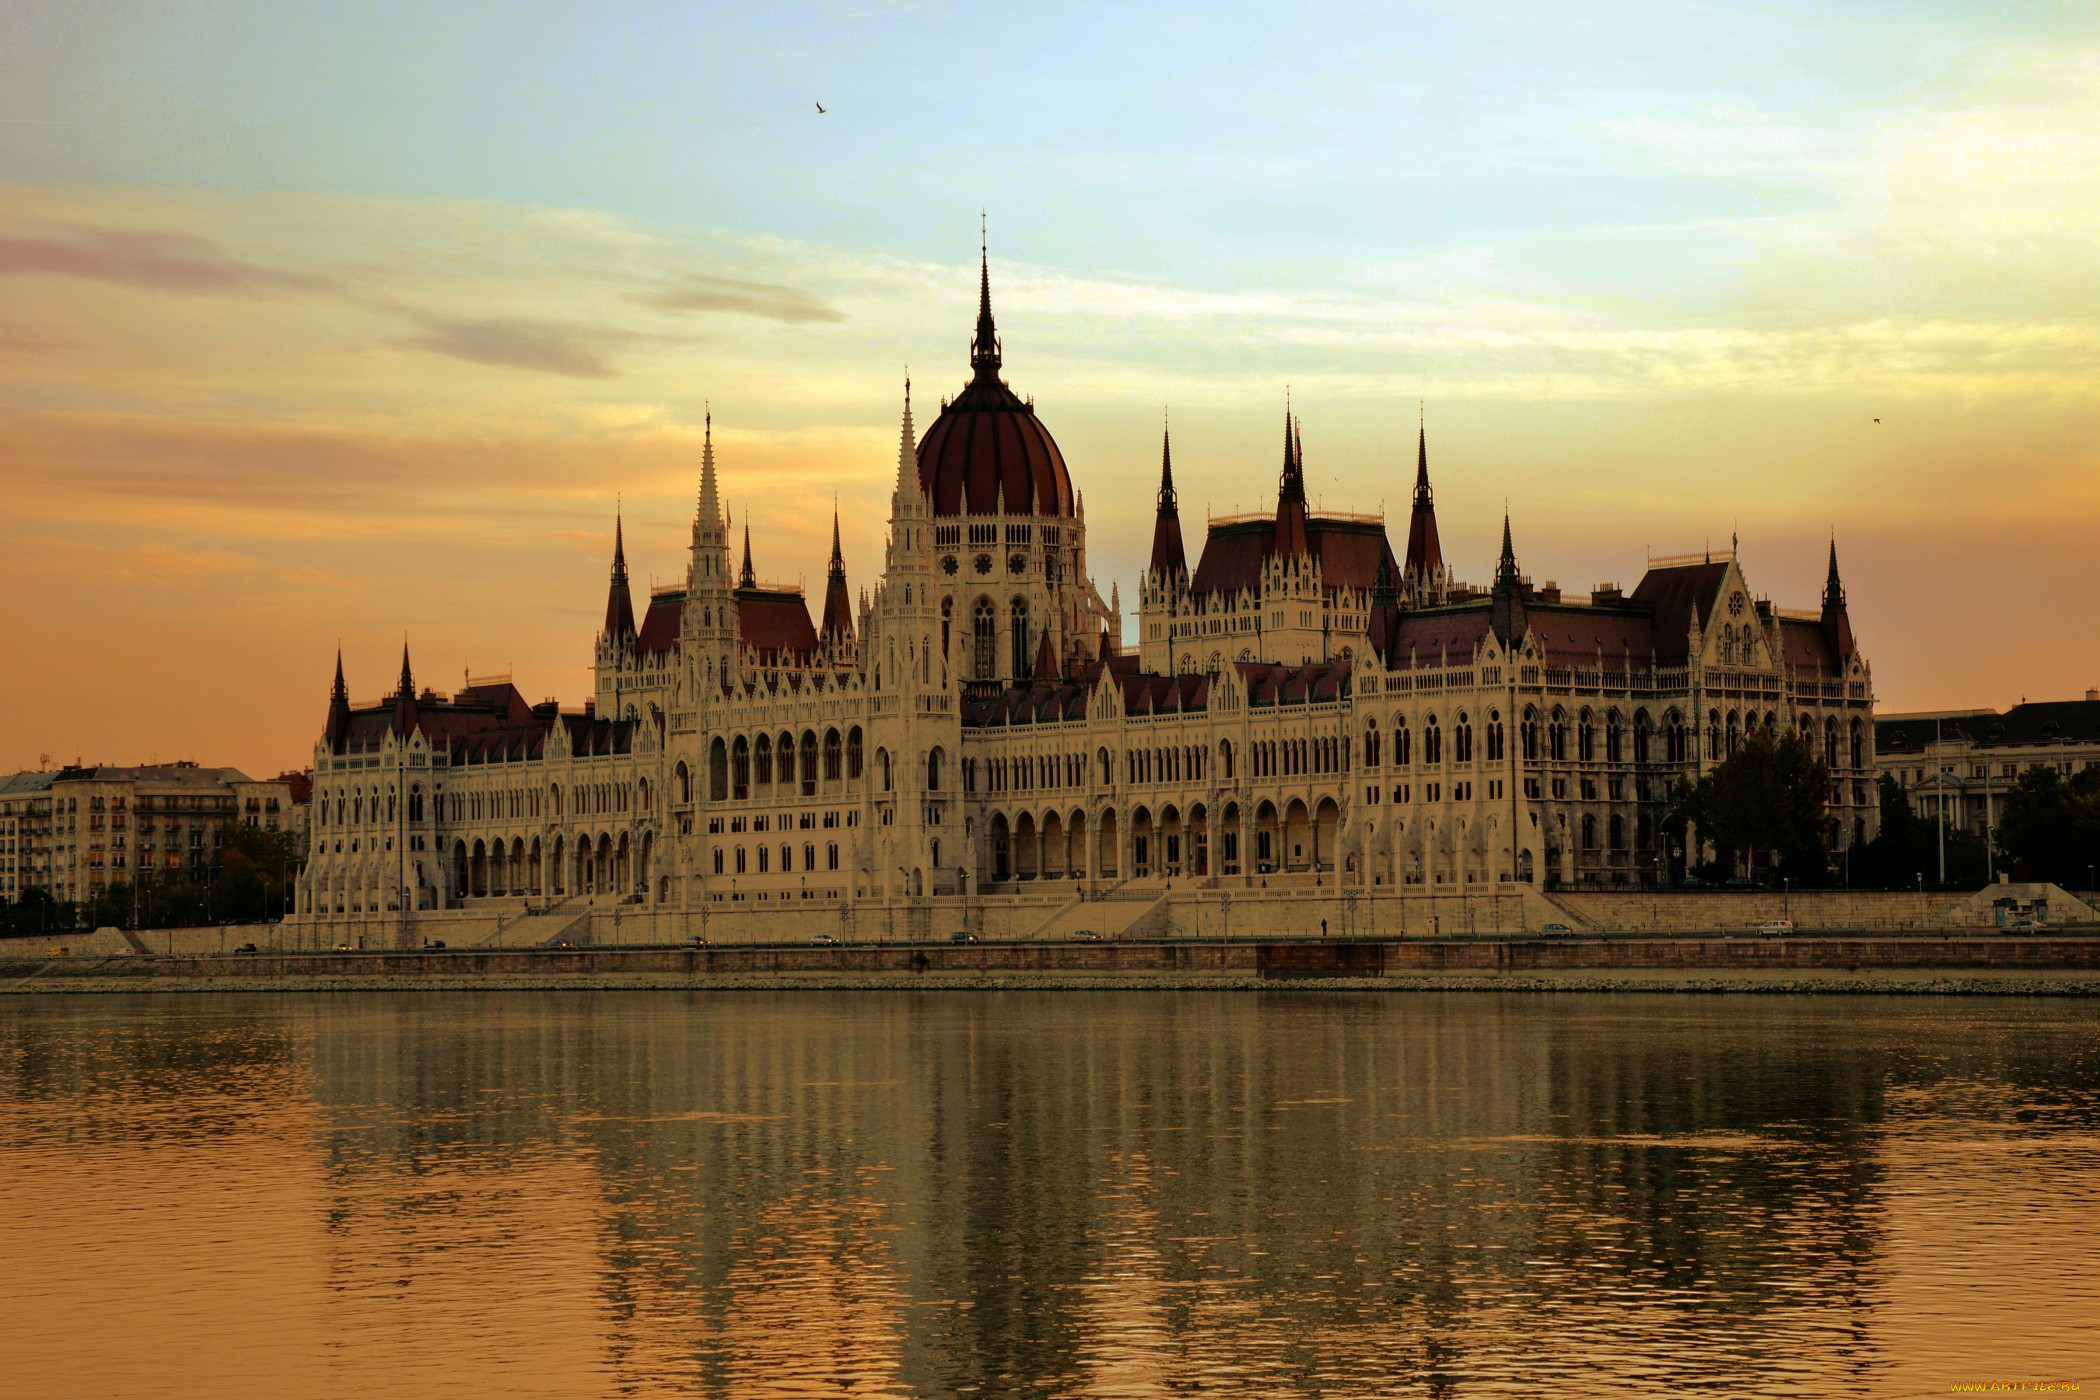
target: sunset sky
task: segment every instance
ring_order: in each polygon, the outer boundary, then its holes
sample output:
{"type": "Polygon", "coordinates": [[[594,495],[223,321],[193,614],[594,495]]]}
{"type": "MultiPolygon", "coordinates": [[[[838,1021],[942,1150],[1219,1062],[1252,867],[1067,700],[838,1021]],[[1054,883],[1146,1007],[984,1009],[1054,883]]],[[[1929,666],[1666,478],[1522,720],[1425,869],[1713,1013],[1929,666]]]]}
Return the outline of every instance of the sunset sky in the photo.
{"type": "Polygon", "coordinates": [[[1526,571],[1574,589],[1637,580],[1646,557],[1739,541],[1749,581],[1784,606],[1813,606],[1833,530],[1883,710],[2075,697],[2100,678],[2100,33],[2090,4],[1146,6],[112,4],[17,0],[0,10],[0,768],[189,757],[269,773],[309,762],[339,641],[356,700],[387,690],[405,633],[424,683],[510,670],[527,697],[582,701],[619,498],[638,584],[682,578],[707,404],[731,509],[751,522],[760,576],[821,586],[835,498],[854,588],[875,583],[907,364],[922,428],[964,380],[983,209],[1008,382],[1035,400],[1085,493],[1094,573],[1130,595],[1149,535],[1162,407],[1171,407],[1184,525],[1273,499],[1285,385],[1302,415],[1309,486],[1329,507],[1404,513],[1422,400],[1446,553],[1463,578],[1489,578],[1506,501],[1526,571]]]}

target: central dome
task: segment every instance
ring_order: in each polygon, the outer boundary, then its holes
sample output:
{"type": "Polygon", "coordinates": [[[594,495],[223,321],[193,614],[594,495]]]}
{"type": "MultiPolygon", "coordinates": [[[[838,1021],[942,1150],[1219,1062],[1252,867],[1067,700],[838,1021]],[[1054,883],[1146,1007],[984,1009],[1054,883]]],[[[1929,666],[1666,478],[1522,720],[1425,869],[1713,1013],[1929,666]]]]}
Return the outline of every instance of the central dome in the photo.
{"type": "Polygon", "coordinates": [[[1068,470],[1054,440],[1032,408],[1000,379],[1001,352],[989,304],[988,261],[981,266],[980,310],[971,355],[973,378],[960,395],[947,404],[916,447],[919,482],[937,516],[980,515],[1074,515],[1074,501],[1068,470]]]}

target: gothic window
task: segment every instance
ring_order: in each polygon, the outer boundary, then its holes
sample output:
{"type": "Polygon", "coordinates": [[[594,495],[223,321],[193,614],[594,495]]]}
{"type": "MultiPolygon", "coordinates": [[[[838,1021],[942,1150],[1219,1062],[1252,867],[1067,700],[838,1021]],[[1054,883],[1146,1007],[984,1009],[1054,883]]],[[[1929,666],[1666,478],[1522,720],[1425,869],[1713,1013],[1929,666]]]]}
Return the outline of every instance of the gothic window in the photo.
{"type": "MultiPolygon", "coordinates": [[[[941,605],[941,622],[942,654],[945,658],[950,654],[953,605],[953,598],[943,598],[941,605]]],[[[952,556],[943,562],[949,573],[954,573],[955,562],[952,556]]]]}
{"type": "Polygon", "coordinates": [[[1738,751],[1741,739],[1741,721],[1738,713],[1732,710],[1727,715],[1726,754],[1731,757],[1738,751]]]}
{"type": "Polygon", "coordinates": [[[1456,762],[1467,763],[1472,762],[1473,752],[1473,735],[1472,726],[1468,715],[1461,711],[1454,729],[1454,745],[1456,762]]]}
{"type": "Polygon", "coordinates": [[[1825,736],[1825,761],[1827,766],[1835,770],[1839,765],[1839,735],[1837,723],[1834,718],[1826,719],[1825,736]]]}
{"type": "Polygon", "coordinates": [[[1722,757],[1722,733],[1720,715],[1717,710],[1710,710],[1707,721],[1708,733],[1708,761],[1719,761],[1722,757]]]}
{"type": "Polygon", "coordinates": [[[783,732],[778,737],[775,748],[777,765],[777,782],[784,787],[791,786],[795,779],[795,738],[789,733],[783,732]]]}
{"type": "Polygon", "coordinates": [[[734,740],[731,759],[731,795],[733,800],[742,801],[749,797],[750,766],[747,740],[741,735],[734,740]]]}
{"type": "Polygon", "coordinates": [[[725,801],[728,795],[728,760],[726,742],[717,736],[710,746],[710,801],[725,801]]]}
{"type": "Polygon", "coordinates": [[[1596,820],[1594,814],[1584,813],[1581,818],[1580,828],[1582,850],[1589,851],[1596,849],[1596,820]]]}
{"type": "Polygon", "coordinates": [[[1863,767],[1864,726],[1856,717],[1851,723],[1850,736],[1850,768],[1857,769],[1863,767]]]}
{"type": "Polygon", "coordinates": [[[1396,767],[1405,768],[1412,763],[1411,733],[1405,718],[1396,718],[1393,734],[1393,762],[1396,767]]]}
{"type": "Polygon", "coordinates": [[[1424,761],[1426,766],[1434,766],[1441,763],[1441,730],[1436,716],[1432,714],[1425,720],[1424,737],[1424,761]]]}
{"type": "Polygon", "coordinates": [[[1607,713],[1606,724],[1605,757],[1608,762],[1617,763],[1622,761],[1623,753],[1623,738],[1621,717],[1615,709],[1607,713]]]}
{"type": "Polygon", "coordinates": [[[1017,679],[1025,677],[1029,674],[1032,659],[1029,646],[1029,613],[1027,600],[1017,597],[1011,603],[1011,650],[1012,660],[1011,675],[1017,679]]]}
{"type": "Polygon", "coordinates": [[[862,777],[864,741],[862,731],[857,725],[849,729],[846,741],[846,775],[849,781],[857,781],[862,777]]]}
{"type": "Polygon", "coordinates": [[[841,736],[836,729],[829,729],[824,738],[824,779],[828,782],[836,782],[842,777],[843,751],[841,736]]]}
{"type": "Polygon", "coordinates": [[[928,792],[938,792],[942,785],[943,750],[937,746],[929,754],[927,761],[926,786],[928,792]]]}
{"type": "Polygon", "coordinates": [[[1594,722],[1591,712],[1586,708],[1579,713],[1577,727],[1578,749],[1578,757],[1580,761],[1587,762],[1594,759],[1594,722]]]}
{"type": "Polygon", "coordinates": [[[1498,762],[1504,758],[1504,727],[1498,711],[1491,711],[1487,728],[1487,756],[1490,762],[1498,762]]]}
{"type": "Polygon", "coordinates": [[[757,739],[754,748],[754,781],[761,786],[770,786],[772,782],[772,745],[769,735],[761,734],[757,739]]]}
{"type": "Polygon", "coordinates": [[[800,771],[800,792],[805,797],[815,796],[817,789],[817,738],[813,730],[805,730],[801,736],[798,766],[800,771]]]}
{"type": "Polygon", "coordinates": [[[1363,744],[1363,760],[1366,768],[1377,768],[1379,761],[1380,735],[1375,721],[1366,726],[1363,744]]]}
{"type": "Polygon", "coordinates": [[[1646,764],[1650,758],[1651,736],[1651,723],[1648,713],[1644,710],[1637,710],[1634,718],[1633,735],[1633,759],[1636,764],[1646,764]]]}
{"type": "Polygon", "coordinates": [[[989,598],[980,598],[975,607],[973,617],[973,675],[980,680],[992,679],[995,675],[996,609],[989,598]]]}
{"type": "Polygon", "coordinates": [[[1548,732],[1549,757],[1555,761],[1565,761],[1567,754],[1567,742],[1566,719],[1563,711],[1556,707],[1552,714],[1548,732]]]}

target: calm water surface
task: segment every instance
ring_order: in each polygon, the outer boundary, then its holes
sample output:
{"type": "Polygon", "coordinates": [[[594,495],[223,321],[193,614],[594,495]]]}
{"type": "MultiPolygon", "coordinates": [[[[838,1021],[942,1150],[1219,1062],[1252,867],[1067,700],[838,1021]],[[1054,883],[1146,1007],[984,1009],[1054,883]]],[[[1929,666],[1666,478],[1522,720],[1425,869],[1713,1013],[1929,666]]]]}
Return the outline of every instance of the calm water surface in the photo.
{"type": "Polygon", "coordinates": [[[1981,999],[945,993],[597,994],[70,997],[0,999],[0,1389],[13,1396],[1170,1395],[1927,1395],[1972,1380],[2100,1379],[2100,1035],[2086,1003],[1981,999]]]}

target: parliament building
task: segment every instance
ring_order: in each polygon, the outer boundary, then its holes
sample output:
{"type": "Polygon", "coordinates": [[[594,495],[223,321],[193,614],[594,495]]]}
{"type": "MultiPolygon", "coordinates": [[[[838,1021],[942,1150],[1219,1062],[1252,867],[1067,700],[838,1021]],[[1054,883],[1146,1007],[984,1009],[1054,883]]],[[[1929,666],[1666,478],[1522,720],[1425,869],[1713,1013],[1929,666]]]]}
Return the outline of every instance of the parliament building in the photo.
{"type": "Polygon", "coordinates": [[[873,591],[851,591],[836,531],[820,619],[801,591],[757,582],[747,521],[738,542],[726,518],[709,424],[684,582],[636,601],[617,522],[592,695],[578,710],[528,702],[506,678],[444,694],[416,685],[407,653],[390,697],[353,706],[340,665],[314,760],[310,858],[298,891],[303,918],[408,926],[407,912],[549,907],[576,900],[665,917],[751,909],[844,912],[860,901],[922,907],[959,896],[958,915],[1047,889],[1125,900],[1150,891],[1353,890],[1372,895],[1655,888],[1681,880],[1688,858],[1660,835],[1671,782],[1723,760],[1755,729],[1798,730],[1831,765],[1834,847],[1871,839],[1875,818],[1871,671],[1854,642],[1834,546],[1819,608],[1787,611],[1755,593],[1733,550],[1651,561],[1636,587],[1569,596],[1527,577],[1506,515],[1493,579],[1464,582],[1445,564],[1422,435],[1403,553],[1395,554],[1384,517],[1309,508],[1300,425],[1286,412],[1274,511],[1211,520],[1190,567],[1167,443],[1163,441],[1151,556],[1137,587],[1137,637],[1125,640],[1119,588],[1103,595],[1088,567],[1086,504],[1044,419],[1005,380],[985,267],[968,380],[920,437],[907,386],[885,554],[873,591]]]}

